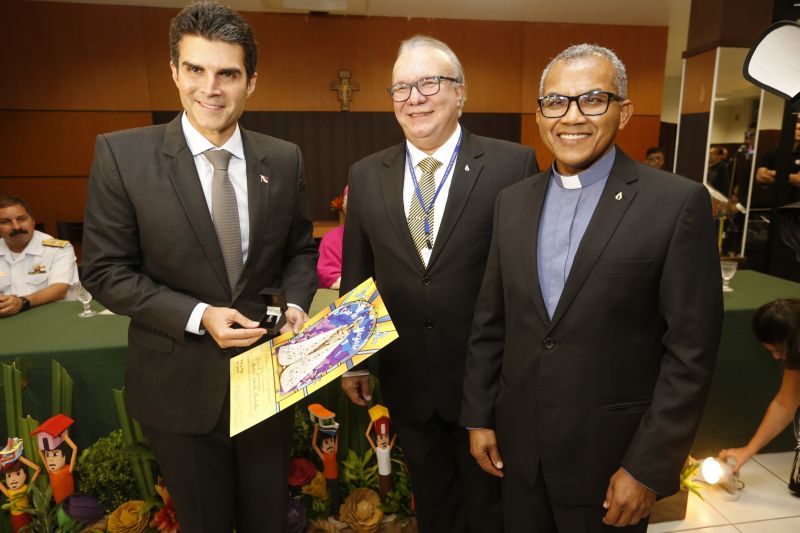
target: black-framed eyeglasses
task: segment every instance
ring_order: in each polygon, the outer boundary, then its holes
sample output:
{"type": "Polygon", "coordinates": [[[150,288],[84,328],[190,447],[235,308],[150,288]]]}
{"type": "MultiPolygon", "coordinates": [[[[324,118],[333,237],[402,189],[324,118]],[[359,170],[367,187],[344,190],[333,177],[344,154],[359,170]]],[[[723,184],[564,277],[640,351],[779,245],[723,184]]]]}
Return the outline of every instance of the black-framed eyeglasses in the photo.
{"type": "Polygon", "coordinates": [[[560,118],[567,114],[571,102],[575,101],[581,113],[586,116],[595,116],[604,114],[608,109],[609,105],[612,100],[619,101],[625,100],[615,93],[607,91],[592,91],[575,96],[566,96],[557,94],[540,97],[538,100],[540,110],[543,116],[547,118],[560,118]]]}
{"type": "Polygon", "coordinates": [[[386,89],[394,102],[403,102],[409,99],[411,95],[412,88],[416,87],[419,93],[424,96],[431,96],[437,94],[440,90],[441,81],[449,81],[455,83],[461,83],[456,78],[444,76],[434,76],[422,78],[413,83],[397,83],[386,89]]]}

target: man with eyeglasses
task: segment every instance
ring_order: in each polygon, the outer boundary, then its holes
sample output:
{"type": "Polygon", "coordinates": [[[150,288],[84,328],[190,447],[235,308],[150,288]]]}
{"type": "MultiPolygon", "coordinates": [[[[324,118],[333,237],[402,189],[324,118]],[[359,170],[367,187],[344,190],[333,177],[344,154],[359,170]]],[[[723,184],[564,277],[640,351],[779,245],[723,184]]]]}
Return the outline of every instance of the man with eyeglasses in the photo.
{"type": "Polygon", "coordinates": [[[502,478],[505,532],[554,531],[573,533],[607,531],[613,526],[644,532],[655,496],[672,494],[679,488],[679,475],[696,432],[711,379],[721,329],[722,307],[719,264],[708,192],[699,183],[631,161],[614,143],[618,131],[626,126],[632,114],[624,65],[610,49],[584,44],[568,48],[556,56],[542,73],[537,121],[542,139],[555,156],[553,167],[505,190],[498,195],[490,253],[476,310],[466,364],[461,424],[469,428],[473,456],[486,471],[502,478]]]}
{"type": "MultiPolygon", "coordinates": [[[[342,292],[346,291],[373,275],[400,337],[379,353],[380,384],[411,473],[419,530],[424,533],[472,531],[486,533],[502,530],[498,481],[481,470],[470,457],[467,431],[458,426],[461,403],[463,367],[470,324],[485,265],[492,228],[492,209],[498,191],[538,171],[534,151],[518,144],[474,135],[458,124],[466,96],[463,72],[458,58],[447,45],[430,37],[416,36],[402,43],[394,66],[392,84],[388,90],[406,141],[358,161],[351,169],[343,249],[342,292]]],[[[346,374],[341,384],[354,403],[366,406],[372,397],[367,369],[346,374]]]]}

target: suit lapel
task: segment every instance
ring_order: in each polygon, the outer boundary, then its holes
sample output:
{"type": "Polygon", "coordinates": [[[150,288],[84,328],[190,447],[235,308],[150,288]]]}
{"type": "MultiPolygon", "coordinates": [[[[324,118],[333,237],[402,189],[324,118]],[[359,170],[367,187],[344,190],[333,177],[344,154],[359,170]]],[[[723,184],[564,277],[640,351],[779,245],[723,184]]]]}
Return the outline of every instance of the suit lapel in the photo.
{"type": "Polygon", "coordinates": [[[524,271],[532,274],[528,277],[530,290],[530,295],[537,312],[544,325],[550,321],[543,298],[539,282],[538,265],[538,245],[539,227],[550,176],[550,169],[537,175],[534,179],[531,187],[527,192],[529,196],[523,200],[522,207],[523,218],[520,226],[521,244],[520,248],[523,252],[524,271]]]}
{"type": "Polygon", "coordinates": [[[387,154],[383,161],[384,167],[380,182],[383,194],[383,200],[385,204],[385,211],[402,247],[406,248],[406,252],[418,266],[421,272],[424,271],[424,267],[412,238],[406,219],[403,198],[403,194],[405,155],[405,142],[401,144],[387,154]]]}
{"type": "Polygon", "coordinates": [[[484,153],[479,143],[474,142],[471,134],[462,127],[463,135],[457,160],[454,166],[448,195],[443,216],[435,241],[431,257],[428,264],[429,271],[437,260],[456,226],[467,203],[470,195],[483,167],[478,160],[484,153]]]}
{"type": "Polygon", "coordinates": [[[638,179],[638,175],[632,162],[617,148],[616,158],[605,187],[577,251],[564,288],[550,325],[551,330],[564,314],[578,293],[619,224],[623,216],[636,196],[637,190],[635,183],[638,179]]]}
{"type": "Polygon", "coordinates": [[[224,287],[228,286],[227,275],[222,254],[208,207],[199,178],[193,156],[187,146],[181,125],[181,120],[179,116],[168,124],[165,133],[163,148],[163,153],[171,159],[167,172],[168,178],[172,183],[177,196],[187,217],[190,221],[196,236],[220,282],[224,287]]]}
{"type": "Polygon", "coordinates": [[[263,245],[262,241],[268,219],[270,186],[268,182],[271,171],[266,153],[258,143],[254,141],[250,132],[240,128],[242,137],[246,163],[249,222],[249,233],[248,256],[236,287],[233,292],[233,299],[237,299],[245,286],[254,262],[257,248],[263,245]],[[262,182],[262,175],[266,181],[262,182]]]}

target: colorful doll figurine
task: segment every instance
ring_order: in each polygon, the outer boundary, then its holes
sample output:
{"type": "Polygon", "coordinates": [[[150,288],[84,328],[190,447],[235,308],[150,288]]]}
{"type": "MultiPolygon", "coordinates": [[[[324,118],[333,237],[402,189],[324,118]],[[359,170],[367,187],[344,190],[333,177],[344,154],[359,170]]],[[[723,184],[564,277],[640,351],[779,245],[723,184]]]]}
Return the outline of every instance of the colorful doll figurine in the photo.
{"type": "Polygon", "coordinates": [[[30,500],[28,494],[28,477],[25,466],[34,471],[29,483],[34,483],[41,471],[40,467],[23,456],[23,446],[20,438],[8,439],[7,446],[0,451],[0,461],[6,484],[0,483],[0,490],[9,500],[10,505],[11,525],[15,533],[32,522],[32,516],[24,511],[30,507],[30,500]]]}
{"type": "Polygon", "coordinates": [[[59,414],[50,418],[30,433],[37,436],[40,456],[46,467],[55,502],[59,504],[74,493],[74,486],[73,471],[77,460],[78,450],[74,442],[69,438],[67,429],[75,422],[65,415],[59,414]]]}
{"type": "Polygon", "coordinates": [[[319,404],[313,404],[308,407],[311,421],[314,425],[314,431],[312,439],[312,446],[315,452],[323,463],[323,471],[330,499],[330,514],[338,518],[341,502],[341,494],[338,479],[338,464],[337,460],[338,444],[338,431],[339,425],[335,420],[335,414],[319,404]],[[322,432],[321,440],[318,438],[322,432]]]}
{"type": "Polygon", "coordinates": [[[387,493],[392,489],[392,482],[391,451],[397,438],[397,434],[390,438],[389,412],[385,406],[378,404],[369,409],[370,421],[366,431],[366,437],[370,444],[376,456],[378,464],[379,482],[380,497],[385,500],[387,493]],[[374,426],[376,437],[376,442],[373,442],[370,433],[374,426]]]}

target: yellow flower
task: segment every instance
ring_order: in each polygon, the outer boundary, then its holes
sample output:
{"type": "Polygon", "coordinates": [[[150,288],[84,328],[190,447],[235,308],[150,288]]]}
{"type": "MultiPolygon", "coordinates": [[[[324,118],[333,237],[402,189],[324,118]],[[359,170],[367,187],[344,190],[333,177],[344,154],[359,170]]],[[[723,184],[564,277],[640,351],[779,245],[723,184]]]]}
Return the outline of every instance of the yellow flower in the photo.
{"type": "Polygon", "coordinates": [[[308,533],[339,533],[334,524],[324,519],[314,519],[309,524],[308,533]]]}
{"type": "Polygon", "coordinates": [[[109,515],[108,522],[108,533],[140,533],[146,528],[149,520],[149,513],[139,513],[145,503],[140,500],[131,500],[121,505],[109,515]]]}
{"type": "Polygon", "coordinates": [[[377,530],[380,525],[383,515],[380,506],[380,496],[374,491],[367,488],[356,488],[348,497],[344,503],[340,506],[340,519],[348,525],[354,531],[358,533],[372,533],[377,530]]]}
{"type": "Polygon", "coordinates": [[[326,480],[321,472],[317,471],[313,479],[301,489],[302,493],[323,500],[328,497],[326,480]]]}

